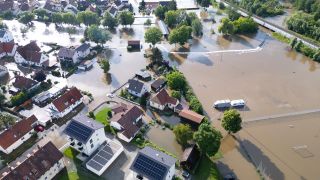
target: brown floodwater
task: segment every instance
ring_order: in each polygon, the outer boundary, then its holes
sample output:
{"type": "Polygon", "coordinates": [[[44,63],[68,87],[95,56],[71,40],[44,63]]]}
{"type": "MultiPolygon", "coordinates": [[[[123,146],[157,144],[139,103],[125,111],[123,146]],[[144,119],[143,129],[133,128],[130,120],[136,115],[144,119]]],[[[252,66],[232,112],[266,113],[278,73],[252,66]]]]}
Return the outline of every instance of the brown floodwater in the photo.
{"type": "Polygon", "coordinates": [[[320,160],[320,146],[319,142],[320,132],[320,112],[308,114],[278,118],[272,120],[250,123],[244,127],[244,128],[240,133],[241,141],[248,151],[256,164],[261,164],[260,166],[263,168],[265,173],[269,175],[273,179],[298,179],[317,179],[320,177],[320,173],[317,167],[318,167],[320,160]]]}

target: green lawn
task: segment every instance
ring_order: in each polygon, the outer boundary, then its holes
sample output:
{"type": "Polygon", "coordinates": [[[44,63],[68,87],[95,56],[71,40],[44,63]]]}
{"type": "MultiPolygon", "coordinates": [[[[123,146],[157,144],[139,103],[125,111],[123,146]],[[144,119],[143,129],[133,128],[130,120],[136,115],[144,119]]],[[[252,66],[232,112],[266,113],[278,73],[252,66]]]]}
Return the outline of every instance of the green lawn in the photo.
{"type": "Polygon", "coordinates": [[[76,156],[80,153],[74,149],[70,147],[68,147],[64,152],[63,154],[67,157],[74,160],[75,158],[76,160],[76,156]]]}
{"type": "Polygon", "coordinates": [[[221,178],[218,170],[215,163],[212,161],[206,156],[204,157],[202,157],[195,173],[193,177],[197,180],[217,180],[221,178]]]}
{"type": "Polygon", "coordinates": [[[95,119],[105,125],[107,125],[106,119],[107,120],[109,119],[108,114],[108,112],[112,111],[111,110],[110,108],[106,107],[102,109],[95,115],[95,119]]]}

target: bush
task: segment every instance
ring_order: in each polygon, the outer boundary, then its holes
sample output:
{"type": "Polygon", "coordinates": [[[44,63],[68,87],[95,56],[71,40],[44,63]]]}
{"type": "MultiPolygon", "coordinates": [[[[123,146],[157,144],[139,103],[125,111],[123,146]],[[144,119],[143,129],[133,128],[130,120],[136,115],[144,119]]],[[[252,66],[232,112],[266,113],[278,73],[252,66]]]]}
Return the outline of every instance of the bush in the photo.
{"type": "Polygon", "coordinates": [[[175,71],[172,72],[166,76],[166,77],[168,84],[169,87],[174,90],[184,90],[186,85],[187,85],[187,84],[186,80],[184,76],[181,72],[175,71]]]}
{"type": "Polygon", "coordinates": [[[203,114],[203,108],[201,104],[198,99],[194,96],[191,100],[190,103],[190,109],[200,114],[203,114]]]}
{"type": "Polygon", "coordinates": [[[176,91],[174,89],[171,93],[171,96],[175,98],[180,100],[181,99],[181,95],[180,91],[176,91]]]}
{"type": "Polygon", "coordinates": [[[222,10],[225,9],[225,6],[223,2],[220,2],[218,8],[222,10]]]}
{"type": "Polygon", "coordinates": [[[51,71],[51,73],[52,75],[57,77],[61,77],[61,73],[58,71],[53,71],[55,70],[51,71]]]}

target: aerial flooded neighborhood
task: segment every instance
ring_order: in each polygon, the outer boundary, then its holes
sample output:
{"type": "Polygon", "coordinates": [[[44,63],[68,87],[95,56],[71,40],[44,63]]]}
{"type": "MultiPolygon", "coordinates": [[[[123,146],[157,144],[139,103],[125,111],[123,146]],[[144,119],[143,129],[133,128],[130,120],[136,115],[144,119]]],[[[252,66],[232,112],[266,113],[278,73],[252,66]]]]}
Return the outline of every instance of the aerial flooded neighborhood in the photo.
{"type": "Polygon", "coordinates": [[[320,179],[320,147],[320,0],[0,0],[0,180],[94,180],[99,179],[122,180],[221,180],[283,180],[320,179]]]}

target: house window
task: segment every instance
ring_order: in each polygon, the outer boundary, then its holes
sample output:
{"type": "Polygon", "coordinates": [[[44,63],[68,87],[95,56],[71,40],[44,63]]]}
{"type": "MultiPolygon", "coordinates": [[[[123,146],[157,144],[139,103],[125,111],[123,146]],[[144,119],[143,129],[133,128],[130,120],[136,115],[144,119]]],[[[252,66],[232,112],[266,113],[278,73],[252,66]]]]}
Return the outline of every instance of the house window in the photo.
{"type": "Polygon", "coordinates": [[[91,144],[91,149],[94,147],[94,146],[95,145],[91,144]]]}
{"type": "Polygon", "coordinates": [[[25,138],[26,137],[22,137],[21,140],[24,140],[25,138]]]}
{"type": "Polygon", "coordinates": [[[94,143],[93,142],[92,138],[91,140],[90,138],[90,144],[94,143]]]}

